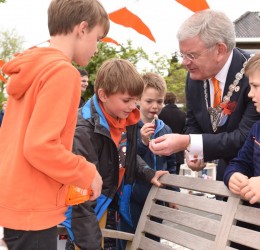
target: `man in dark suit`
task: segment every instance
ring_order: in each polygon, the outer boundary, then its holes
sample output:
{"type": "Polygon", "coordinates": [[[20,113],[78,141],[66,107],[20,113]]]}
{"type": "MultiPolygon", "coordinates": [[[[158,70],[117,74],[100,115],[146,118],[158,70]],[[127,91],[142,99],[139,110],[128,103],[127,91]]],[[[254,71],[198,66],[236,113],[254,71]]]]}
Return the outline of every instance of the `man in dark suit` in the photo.
{"type": "MultiPolygon", "coordinates": [[[[178,108],[176,104],[176,95],[172,92],[167,92],[166,95],[164,103],[165,105],[161,111],[159,115],[159,119],[160,119],[166,124],[170,127],[173,133],[183,133],[183,131],[185,124],[186,117],[186,113],[178,108]]],[[[184,151],[179,151],[181,152],[176,153],[176,173],[179,174],[180,169],[180,165],[184,163],[184,151]]]]}
{"type": "Polygon", "coordinates": [[[205,165],[204,162],[220,159],[217,168],[217,180],[223,180],[223,174],[228,162],[235,156],[243,144],[250,129],[254,122],[260,118],[255,109],[251,99],[247,96],[250,89],[248,79],[243,74],[249,55],[240,49],[235,48],[235,31],[232,21],[222,12],[211,10],[205,10],[194,14],[185,21],[180,28],[177,35],[182,59],[182,64],[189,71],[186,82],[186,94],[187,116],[185,131],[185,135],[175,134],[165,135],[150,142],[150,148],[155,154],[162,155],[168,155],[183,150],[187,149],[188,153],[186,155],[187,163],[192,170],[200,171],[205,165]],[[213,77],[217,79],[217,87],[215,84],[213,77]]]}

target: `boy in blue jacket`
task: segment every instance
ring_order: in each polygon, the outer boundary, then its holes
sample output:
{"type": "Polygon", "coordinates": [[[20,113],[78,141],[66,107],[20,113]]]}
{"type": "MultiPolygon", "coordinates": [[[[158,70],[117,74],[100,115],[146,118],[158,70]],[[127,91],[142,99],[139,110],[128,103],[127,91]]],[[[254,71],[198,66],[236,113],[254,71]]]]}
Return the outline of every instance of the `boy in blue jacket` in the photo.
{"type": "MultiPolygon", "coordinates": [[[[138,102],[140,110],[140,119],[138,123],[137,148],[137,152],[151,169],[155,171],[162,170],[166,170],[172,174],[176,174],[176,158],[175,154],[168,156],[159,156],[152,153],[148,146],[150,140],[166,134],[172,133],[171,129],[161,120],[157,118],[162,109],[167,88],[165,81],[162,77],[157,74],[149,72],[143,75],[142,77],[144,81],[144,89],[139,101],[138,102]]],[[[130,208],[131,217],[134,225],[131,228],[121,217],[120,226],[120,230],[134,233],[136,229],[143,207],[151,187],[152,185],[142,180],[136,180],[133,186],[133,190],[131,195],[130,208]]],[[[125,242],[121,240],[121,249],[124,249],[125,242]]],[[[149,237],[159,241],[158,237],[150,235],[149,237]]],[[[170,205],[174,207],[174,203],[170,205]]]]}
{"type": "Polygon", "coordinates": [[[82,204],[73,206],[68,210],[67,215],[68,219],[63,223],[67,228],[71,238],[81,250],[102,250],[102,238],[99,223],[106,225],[107,208],[117,199],[118,212],[128,224],[132,225],[131,215],[129,213],[130,196],[132,191],[132,186],[136,177],[159,186],[158,178],[162,175],[169,172],[165,171],[156,171],[148,167],[146,163],[137,154],[137,124],[140,118],[140,113],[136,106],[136,102],[142,93],[144,85],[142,77],[131,63],[126,60],[120,59],[111,59],[104,62],[98,70],[94,87],[95,94],[79,111],[78,118],[73,145],[73,151],[77,154],[81,155],[91,162],[95,164],[103,181],[101,196],[94,202],[88,201],[82,204]]]}
{"type": "MultiPolygon", "coordinates": [[[[225,172],[224,179],[225,184],[227,185],[231,192],[235,193],[240,195],[251,204],[255,204],[256,202],[260,202],[260,135],[260,121],[257,121],[252,127],[246,140],[243,146],[239,152],[237,157],[232,160],[227,168],[225,172]]],[[[250,90],[248,95],[254,103],[257,112],[260,113],[260,52],[251,58],[245,68],[245,75],[249,78],[250,90]]],[[[256,206],[260,207],[257,203],[256,206]]]]}

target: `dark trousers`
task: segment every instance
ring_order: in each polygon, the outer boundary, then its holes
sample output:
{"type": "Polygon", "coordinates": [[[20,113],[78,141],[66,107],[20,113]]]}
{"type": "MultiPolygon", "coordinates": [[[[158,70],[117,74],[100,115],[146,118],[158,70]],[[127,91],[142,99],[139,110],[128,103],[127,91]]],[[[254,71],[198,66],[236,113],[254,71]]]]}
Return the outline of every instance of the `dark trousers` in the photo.
{"type": "Polygon", "coordinates": [[[13,230],[13,229],[4,228],[4,240],[6,243],[9,250],[57,250],[57,228],[56,226],[49,229],[34,231],[13,230]]]}

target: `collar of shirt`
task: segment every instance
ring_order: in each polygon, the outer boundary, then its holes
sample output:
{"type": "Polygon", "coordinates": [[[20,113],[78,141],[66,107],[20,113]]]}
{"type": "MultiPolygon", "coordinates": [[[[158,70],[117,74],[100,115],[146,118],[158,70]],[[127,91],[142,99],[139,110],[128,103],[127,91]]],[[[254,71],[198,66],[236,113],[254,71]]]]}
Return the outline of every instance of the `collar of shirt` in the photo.
{"type": "MultiPolygon", "coordinates": [[[[226,80],[229,69],[233,56],[233,49],[228,59],[223,67],[215,77],[219,82],[222,94],[222,98],[223,96],[223,94],[226,80]]],[[[210,79],[210,94],[211,106],[213,105],[214,95],[214,88],[213,84],[210,79]]],[[[228,84],[230,84],[229,82],[228,84]]]]}

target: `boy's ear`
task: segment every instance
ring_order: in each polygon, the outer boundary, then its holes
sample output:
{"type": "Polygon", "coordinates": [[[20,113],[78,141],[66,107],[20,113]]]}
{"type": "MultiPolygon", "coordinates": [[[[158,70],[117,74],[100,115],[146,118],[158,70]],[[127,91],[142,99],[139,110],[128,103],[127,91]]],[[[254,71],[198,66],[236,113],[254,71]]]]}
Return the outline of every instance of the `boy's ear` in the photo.
{"type": "Polygon", "coordinates": [[[107,101],[107,96],[105,92],[101,87],[100,89],[98,89],[97,93],[100,100],[100,101],[105,102],[107,101]]]}
{"type": "Polygon", "coordinates": [[[78,26],[78,29],[79,35],[84,35],[88,30],[88,23],[86,21],[82,21],[78,26]]]}

